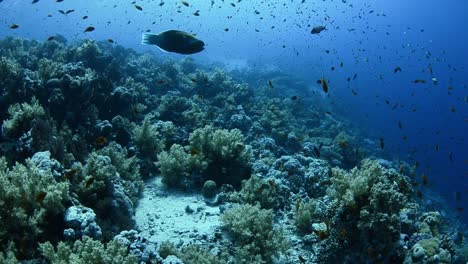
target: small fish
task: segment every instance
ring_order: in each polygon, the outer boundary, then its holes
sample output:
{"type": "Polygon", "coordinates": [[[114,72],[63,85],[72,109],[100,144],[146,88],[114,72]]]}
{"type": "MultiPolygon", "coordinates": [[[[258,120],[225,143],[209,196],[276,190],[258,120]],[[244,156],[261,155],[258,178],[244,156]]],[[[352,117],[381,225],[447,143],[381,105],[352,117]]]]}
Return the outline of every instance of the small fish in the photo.
{"type": "Polygon", "coordinates": [[[200,10],[198,10],[194,12],[193,15],[196,16],[200,16],[200,12],[199,14],[200,10]]]}
{"type": "Polygon", "coordinates": [[[421,191],[419,189],[416,194],[419,199],[422,199],[423,195],[421,191]]]}
{"type": "Polygon", "coordinates": [[[452,163],[453,161],[453,153],[451,152],[449,152],[449,159],[452,163]]]}
{"type": "Polygon", "coordinates": [[[63,2],[63,0],[56,0],[56,2],[63,2]]]}
{"type": "Polygon", "coordinates": [[[151,45],[155,45],[163,51],[168,52],[172,52],[182,54],[192,54],[200,52],[204,50],[205,43],[191,34],[186,32],[175,30],[168,30],[170,31],[165,31],[158,34],[143,33],[142,38],[142,44],[151,45]]]}
{"type": "Polygon", "coordinates": [[[55,39],[55,36],[51,36],[47,38],[47,41],[51,41],[55,39]]]}
{"type": "Polygon", "coordinates": [[[89,17],[86,15],[81,18],[84,20],[88,18],[89,17]]]}
{"type": "Polygon", "coordinates": [[[345,148],[349,146],[349,142],[345,141],[340,141],[339,144],[340,147],[345,148]]]}
{"type": "Polygon", "coordinates": [[[344,226],[341,230],[340,235],[341,233],[341,238],[344,239],[348,238],[347,237],[347,233],[348,234],[347,230],[344,226]]]}
{"type": "Polygon", "coordinates": [[[403,128],[401,121],[398,121],[398,126],[400,130],[403,128]]]}
{"type": "Polygon", "coordinates": [[[311,34],[318,34],[322,32],[322,31],[327,29],[326,28],[325,26],[317,26],[313,28],[312,27],[311,34]]]}
{"type": "Polygon", "coordinates": [[[393,72],[395,73],[403,71],[402,70],[399,66],[395,68],[393,72]]]}
{"type": "Polygon", "coordinates": [[[76,169],[72,169],[66,172],[65,173],[63,176],[68,179],[70,179],[68,180],[72,179],[77,172],[77,170],[76,169]]]}
{"type": "Polygon", "coordinates": [[[402,165],[401,164],[399,168],[399,172],[401,175],[404,171],[404,166],[402,165]]]}
{"type": "Polygon", "coordinates": [[[33,4],[37,3],[38,2],[40,1],[38,0],[33,0],[32,3],[33,4]]]}
{"type": "Polygon", "coordinates": [[[270,81],[269,79],[268,83],[270,88],[273,89],[274,89],[274,87],[271,79],[270,81]]]}
{"type": "Polygon", "coordinates": [[[135,4],[134,6],[137,10],[141,11],[144,9],[140,6],[135,4]]]}
{"type": "Polygon", "coordinates": [[[187,7],[189,7],[190,6],[188,2],[184,1],[181,1],[181,5],[182,4],[187,7]]]}
{"type": "Polygon", "coordinates": [[[380,143],[380,148],[383,149],[384,149],[384,139],[382,138],[379,139],[380,143]]]}
{"type": "Polygon", "coordinates": [[[313,150],[314,152],[317,157],[320,158],[321,154],[319,148],[318,149],[315,145],[313,148],[313,150]]]}
{"type": "Polygon", "coordinates": [[[40,192],[36,195],[35,200],[37,203],[41,203],[43,201],[47,194],[47,192],[43,191],[40,192]]]}
{"type": "Polygon", "coordinates": [[[65,13],[65,15],[67,15],[75,11],[74,9],[69,9],[71,10],[67,10],[65,13]]]}
{"type": "Polygon", "coordinates": [[[96,179],[92,176],[90,176],[86,181],[84,184],[84,188],[87,188],[92,185],[92,184],[95,180],[96,179]]]}
{"type": "Polygon", "coordinates": [[[114,40],[109,38],[109,39],[106,40],[110,43],[115,43],[115,41],[114,40]]]}
{"type": "Polygon", "coordinates": [[[291,97],[291,101],[292,100],[294,101],[298,99],[298,96],[295,95],[291,97]]]}
{"type": "Polygon", "coordinates": [[[321,80],[321,85],[324,92],[327,93],[328,93],[328,85],[325,79],[324,78],[323,76],[321,80]]]}
{"type": "Polygon", "coordinates": [[[19,25],[17,24],[13,24],[9,26],[11,30],[12,29],[16,29],[19,28],[19,25]]]}
{"type": "Polygon", "coordinates": [[[452,113],[456,112],[456,110],[454,106],[452,106],[451,105],[450,110],[452,113]]]}
{"type": "Polygon", "coordinates": [[[96,138],[95,142],[96,144],[101,146],[106,144],[107,143],[107,139],[103,136],[100,136],[96,138]]]}
{"type": "Polygon", "coordinates": [[[418,83],[425,84],[426,84],[426,80],[421,79],[417,79],[413,81],[413,83],[418,84],[418,83]]]}
{"type": "Polygon", "coordinates": [[[276,186],[275,181],[270,179],[268,182],[268,185],[271,187],[269,188],[275,189],[276,186]]]}
{"type": "Polygon", "coordinates": [[[191,151],[191,156],[197,156],[201,154],[200,150],[199,150],[196,148],[192,148],[191,151]]]}
{"type": "Polygon", "coordinates": [[[229,28],[225,28],[224,31],[227,32],[229,31],[229,28]]]}
{"type": "Polygon", "coordinates": [[[91,32],[95,30],[95,27],[91,26],[87,27],[84,31],[84,33],[91,32]]]}
{"type": "Polygon", "coordinates": [[[426,175],[424,174],[422,174],[421,177],[422,183],[424,186],[428,186],[428,179],[426,175]]]}
{"type": "Polygon", "coordinates": [[[306,264],[306,262],[305,258],[300,255],[299,254],[298,258],[301,264],[306,264]]]}
{"type": "Polygon", "coordinates": [[[295,208],[297,214],[301,206],[301,199],[297,199],[296,201],[295,208]]]}
{"type": "Polygon", "coordinates": [[[325,232],[321,230],[320,231],[314,230],[315,235],[317,235],[321,241],[325,240],[328,236],[329,235],[325,232]]]}

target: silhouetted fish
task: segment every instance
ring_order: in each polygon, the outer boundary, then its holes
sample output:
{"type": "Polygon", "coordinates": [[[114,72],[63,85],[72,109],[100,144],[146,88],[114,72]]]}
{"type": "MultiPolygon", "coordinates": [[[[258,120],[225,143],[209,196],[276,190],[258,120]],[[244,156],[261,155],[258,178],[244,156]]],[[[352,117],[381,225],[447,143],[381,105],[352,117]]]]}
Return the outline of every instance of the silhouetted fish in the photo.
{"type": "Polygon", "coordinates": [[[197,38],[193,35],[189,33],[181,31],[175,30],[170,30],[158,34],[144,33],[142,36],[142,44],[153,45],[157,46],[162,50],[168,52],[172,52],[182,54],[192,54],[200,52],[204,50],[205,43],[197,38]]]}

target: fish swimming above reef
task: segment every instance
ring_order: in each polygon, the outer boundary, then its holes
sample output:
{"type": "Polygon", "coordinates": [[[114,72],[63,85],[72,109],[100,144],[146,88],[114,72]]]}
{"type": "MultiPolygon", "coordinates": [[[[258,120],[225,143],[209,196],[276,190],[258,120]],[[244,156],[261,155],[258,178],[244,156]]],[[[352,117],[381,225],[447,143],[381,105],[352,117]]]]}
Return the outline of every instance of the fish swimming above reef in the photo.
{"type": "Polygon", "coordinates": [[[311,34],[318,34],[322,32],[324,30],[326,30],[326,26],[317,26],[313,28],[312,27],[311,34]]]}
{"type": "Polygon", "coordinates": [[[172,52],[182,54],[192,54],[200,52],[204,50],[205,43],[191,34],[186,32],[175,30],[170,30],[159,33],[159,34],[143,33],[142,38],[142,44],[154,45],[166,52],[172,52]]]}

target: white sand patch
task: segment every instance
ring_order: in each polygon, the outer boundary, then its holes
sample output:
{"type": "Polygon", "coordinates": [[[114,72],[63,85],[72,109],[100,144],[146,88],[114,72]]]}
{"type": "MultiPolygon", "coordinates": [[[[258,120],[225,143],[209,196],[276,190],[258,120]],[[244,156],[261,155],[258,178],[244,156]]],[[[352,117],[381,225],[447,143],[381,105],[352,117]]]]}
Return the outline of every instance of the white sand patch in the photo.
{"type": "Polygon", "coordinates": [[[165,241],[169,241],[177,245],[184,244],[194,243],[205,241],[212,237],[216,229],[220,224],[219,218],[220,214],[219,207],[213,207],[206,205],[204,199],[200,193],[192,193],[180,192],[166,189],[161,182],[161,177],[156,177],[145,184],[145,190],[136,210],[135,217],[137,229],[141,231],[142,235],[150,241],[159,244],[165,241]],[[186,213],[186,206],[193,210],[193,213],[186,213]]]}

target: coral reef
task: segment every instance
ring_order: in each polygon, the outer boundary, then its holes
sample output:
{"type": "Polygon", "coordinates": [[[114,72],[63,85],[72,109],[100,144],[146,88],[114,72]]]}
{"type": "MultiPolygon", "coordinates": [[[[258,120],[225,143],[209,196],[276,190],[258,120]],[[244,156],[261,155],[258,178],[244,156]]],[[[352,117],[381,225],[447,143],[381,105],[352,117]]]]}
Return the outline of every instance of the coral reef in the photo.
{"type": "Polygon", "coordinates": [[[8,37],[0,40],[0,119],[2,126],[0,139],[0,263],[7,263],[199,263],[464,263],[468,258],[467,234],[454,216],[423,198],[415,183],[416,167],[402,161],[378,159],[383,154],[375,150],[375,141],[367,139],[359,127],[337,113],[330,114],[331,106],[316,98],[302,95],[307,88],[304,83],[277,70],[238,69],[229,73],[224,67],[201,64],[190,58],[179,61],[168,61],[149,53],[141,54],[113,43],[85,40],[70,44],[59,34],[54,39],[46,42],[8,37]],[[173,215],[154,207],[169,202],[178,206],[165,209],[173,215]],[[159,238],[158,242],[145,238],[144,234],[159,238]],[[145,223],[136,224],[136,216],[145,223]],[[175,242],[160,243],[175,238],[175,242]]]}

